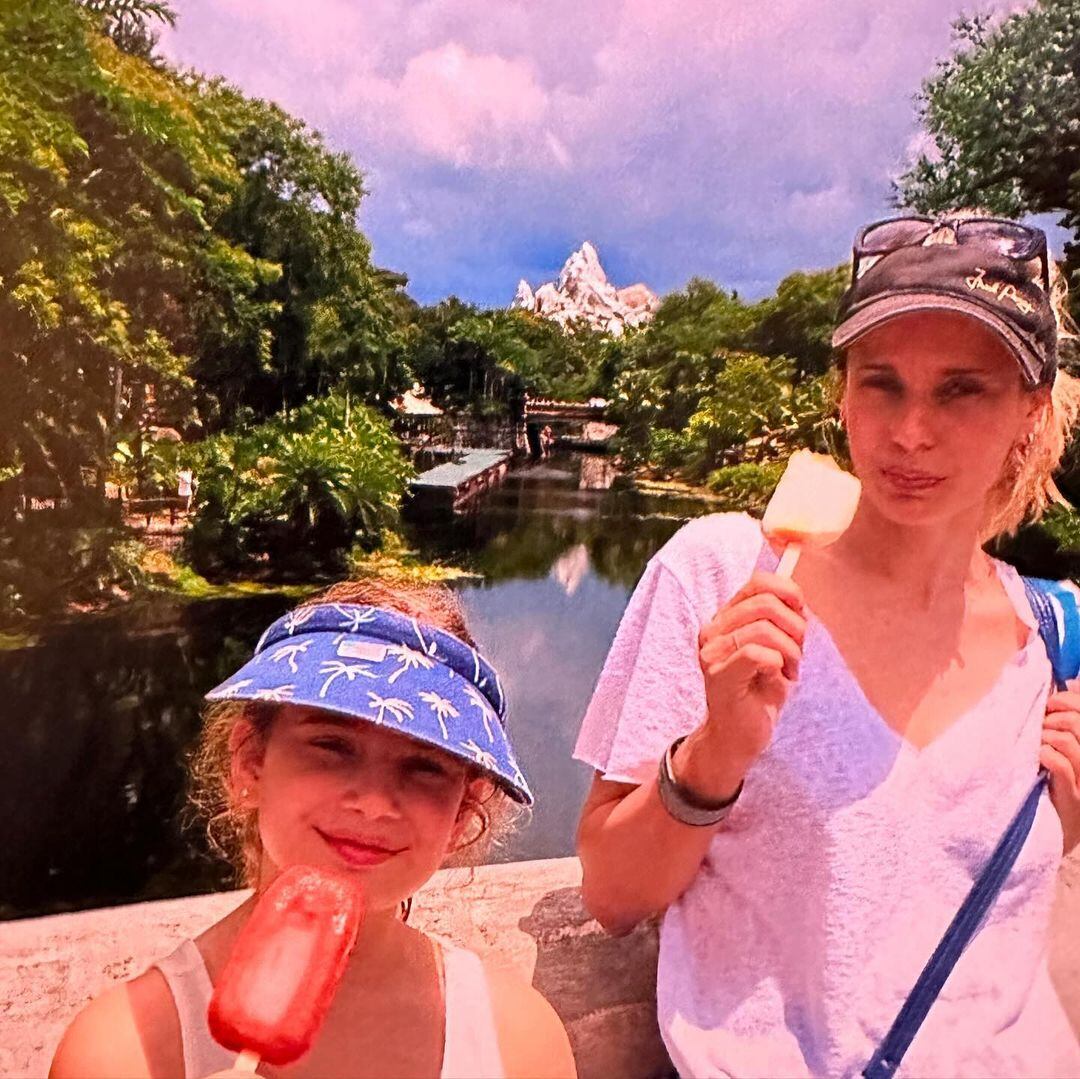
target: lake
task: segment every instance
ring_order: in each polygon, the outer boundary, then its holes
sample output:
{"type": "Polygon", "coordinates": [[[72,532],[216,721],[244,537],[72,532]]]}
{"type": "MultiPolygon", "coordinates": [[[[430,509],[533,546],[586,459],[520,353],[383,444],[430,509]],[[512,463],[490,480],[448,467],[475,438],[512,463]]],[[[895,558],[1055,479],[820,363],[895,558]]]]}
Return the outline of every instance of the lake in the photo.
{"type": "MultiPolygon", "coordinates": [[[[292,604],[282,596],[272,595],[192,603],[159,602],[57,625],[32,647],[0,652],[0,717],[8,753],[0,762],[0,816],[7,833],[0,849],[0,917],[10,918],[204,892],[233,886],[230,870],[208,852],[200,826],[186,814],[184,758],[198,733],[201,695],[248,658],[263,628],[292,604]]],[[[509,722],[519,758],[538,799],[531,821],[492,855],[500,862],[571,854],[577,817],[590,771],[570,758],[576,730],[631,589],[651,556],[700,505],[648,499],[609,488],[614,474],[609,458],[567,454],[519,468],[469,513],[446,521],[411,525],[410,541],[426,556],[459,563],[483,576],[458,584],[475,638],[501,673],[510,703],[509,722]]]]}

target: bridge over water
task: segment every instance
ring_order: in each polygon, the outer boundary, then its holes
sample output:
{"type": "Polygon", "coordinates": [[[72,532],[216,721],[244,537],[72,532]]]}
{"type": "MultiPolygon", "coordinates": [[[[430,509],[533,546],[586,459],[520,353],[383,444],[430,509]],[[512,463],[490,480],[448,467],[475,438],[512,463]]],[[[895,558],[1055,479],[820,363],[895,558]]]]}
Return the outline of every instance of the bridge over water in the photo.
{"type": "Polygon", "coordinates": [[[555,443],[561,447],[591,452],[607,452],[610,440],[618,429],[607,423],[607,402],[598,398],[586,402],[574,401],[561,401],[527,396],[525,403],[525,425],[530,452],[544,452],[540,431],[546,426],[555,437],[555,443]]]}
{"type": "Polygon", "coordinates": [[[607,402],[598,398],[588,402],[577,402],[563,401],[527,396],[525,403],[525,418],[527,423],[594,422],[606,422],[607,402]]]}

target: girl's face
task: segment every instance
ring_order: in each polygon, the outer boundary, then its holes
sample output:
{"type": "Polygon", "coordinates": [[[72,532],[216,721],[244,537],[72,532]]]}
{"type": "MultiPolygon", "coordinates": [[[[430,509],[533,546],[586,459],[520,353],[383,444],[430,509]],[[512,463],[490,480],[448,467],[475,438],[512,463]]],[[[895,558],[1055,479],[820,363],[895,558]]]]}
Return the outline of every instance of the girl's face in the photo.
{"type": "Polygon", "coordinates": [[[265,854],[277,869],[296,864],[331,866],[361,876],[371,910],[394,908],[419,888],[440,867],[462,831],[461,808],[470,774],[465,762],[389,730],[305,706],[285,705],[279,710],[264,739],[234,735],[233,789],[247,788],[249,801],[257,807],[260,834],[265,854]]]}
{"type": "Polygon", "coordinates": [[[863,484],[863,496],[886,518],[905,525],[941,523],[966,516],[981,522],[986,512],[988,494],[1001,477],[1011,451],[1027,437],[1046,398],[1046,391],[1030,392],[1024,389],[1016,360],[994,333],[971,318],[947,312],[926,312],[897,317],[867,334],[848,349],[843,411],[854,469],[863,484]]]}

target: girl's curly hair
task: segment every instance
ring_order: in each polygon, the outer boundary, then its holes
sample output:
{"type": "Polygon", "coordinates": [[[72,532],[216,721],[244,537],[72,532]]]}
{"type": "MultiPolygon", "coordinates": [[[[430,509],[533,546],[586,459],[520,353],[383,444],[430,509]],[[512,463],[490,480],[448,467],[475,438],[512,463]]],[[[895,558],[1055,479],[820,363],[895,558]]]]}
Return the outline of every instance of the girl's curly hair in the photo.
{"type": "MultiPolygon", "coordinates": [[[[232,864],[241,885],[255,886],[262,857],[257,809],[242,805],[231,785],[232,735],[238,722],[246,721],[253,733],[249,736],[265,740],[280,706],[274,703],[229,700],[212,703],[205,709],[201,734],[190,761],[190,801],[197,815],[205,820],[211,845],[232,864]]],[[[391,583],[373,578],[338,583],[303,602],[300,607],[320,603],[353,603],[395,610],[453,634],[471,645],[475,645],[466,625],[463,610],[455,595],[443,586],[404,581],[391,583]]],[[[486,794],[479,798],[469,781],[458,815],[468,819],[460,841],[448,859],[448,864],[480,864],[494,843],[503,838],[514,827],[521,808],[496,784],[479,784],[486,794]]],[[[471,768],[468,781],[485,775],[471,768]]]]}

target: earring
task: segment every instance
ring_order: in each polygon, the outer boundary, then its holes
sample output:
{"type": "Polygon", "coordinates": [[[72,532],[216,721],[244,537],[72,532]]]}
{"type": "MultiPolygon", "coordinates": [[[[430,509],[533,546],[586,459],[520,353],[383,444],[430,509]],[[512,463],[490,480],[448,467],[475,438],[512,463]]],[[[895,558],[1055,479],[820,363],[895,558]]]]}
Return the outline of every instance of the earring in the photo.
{"type": "Polygon", "coordinates": [[[250,793],[248,788],[242,787],[239,793],[241,798],[246,798],[250,793]]]}

